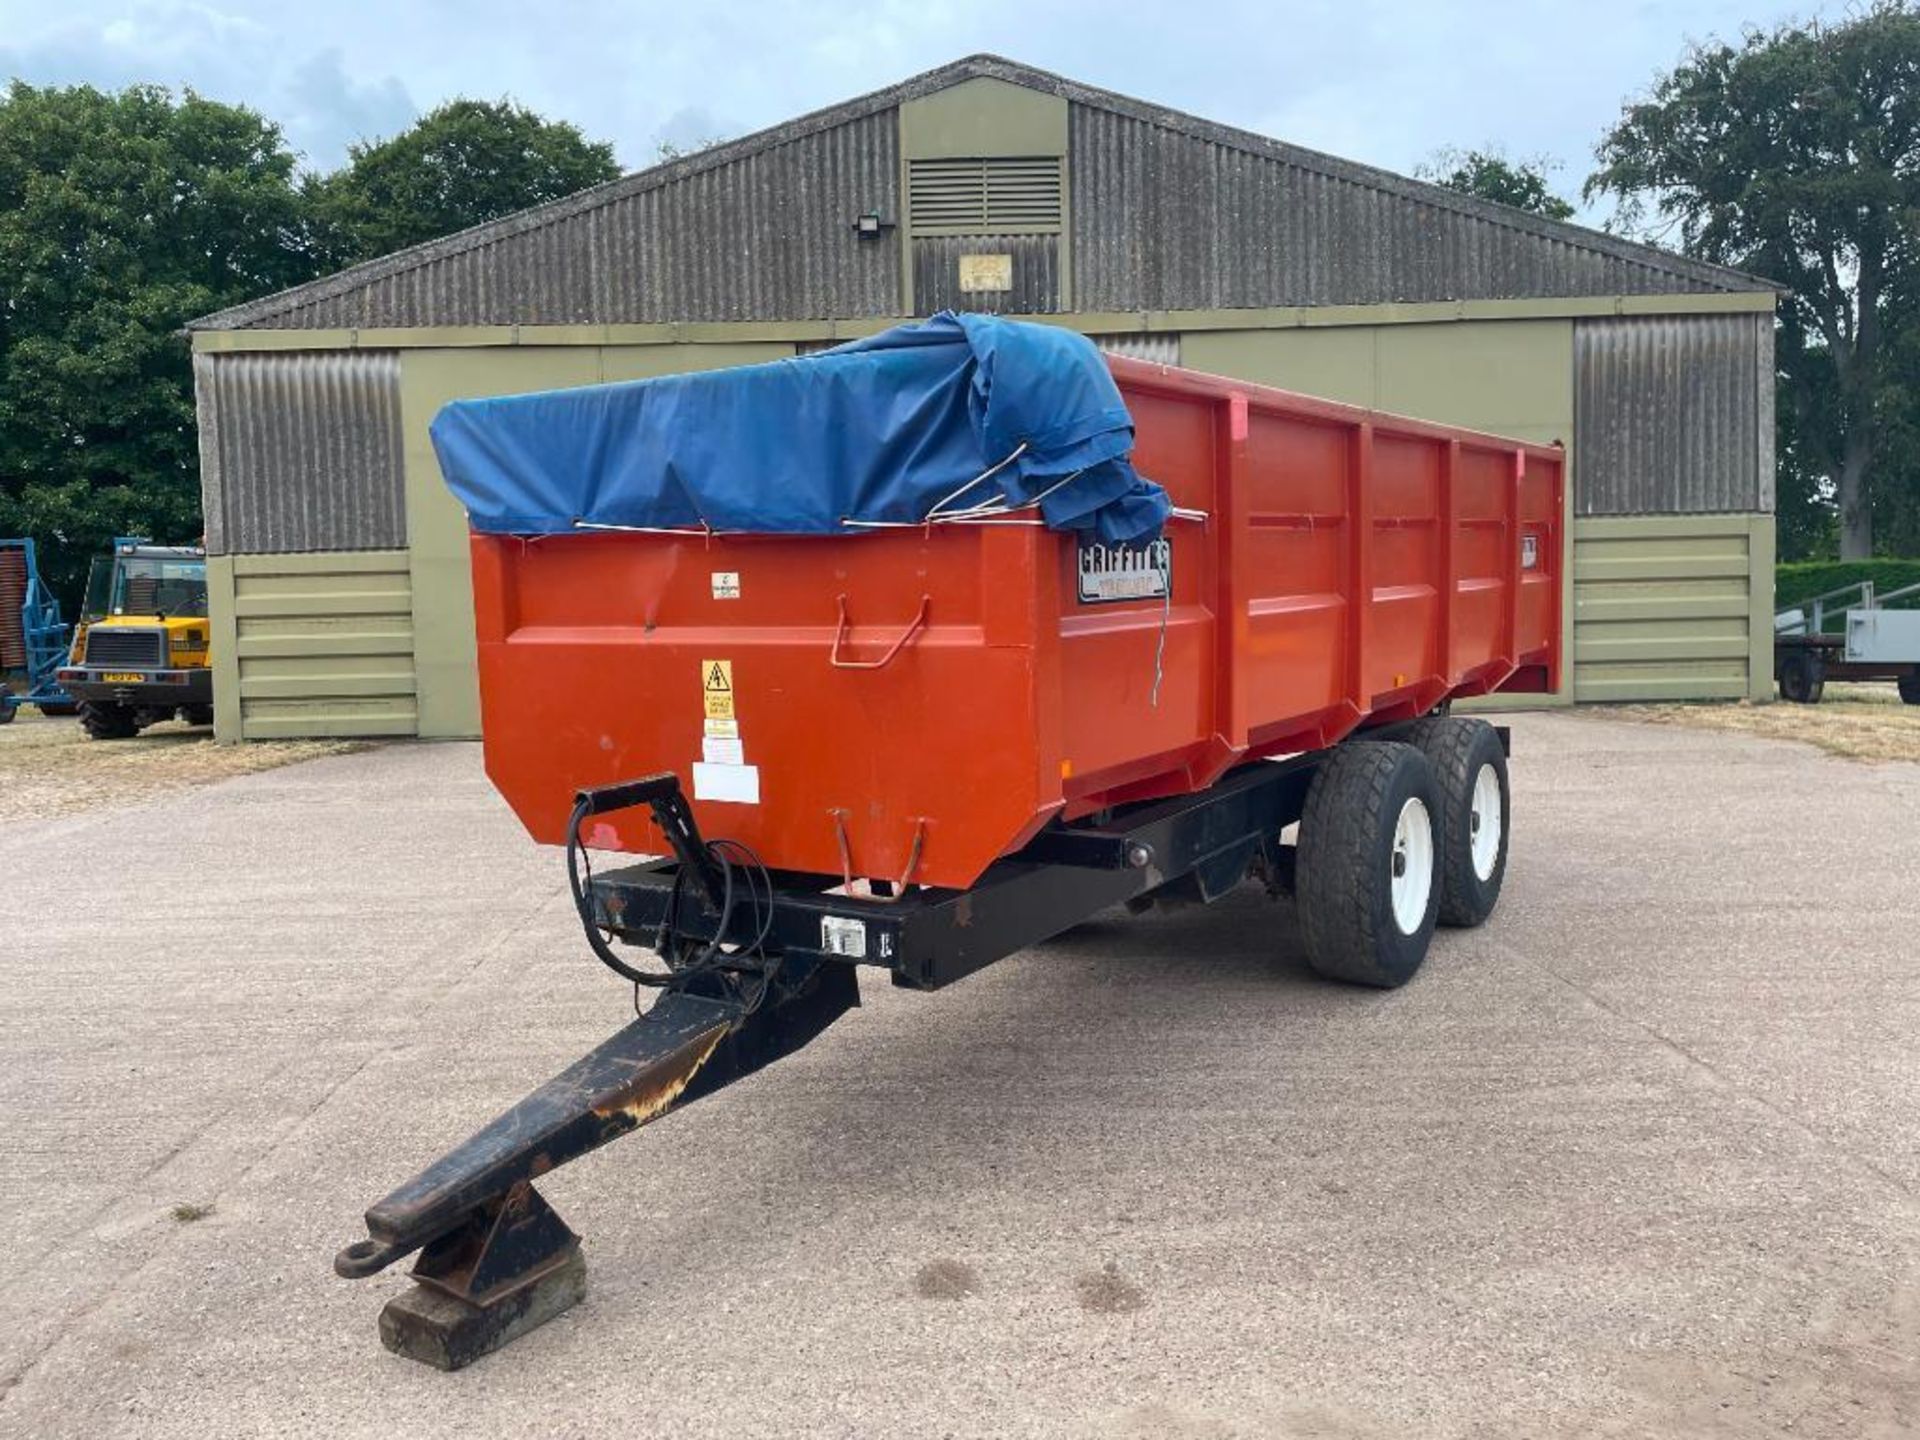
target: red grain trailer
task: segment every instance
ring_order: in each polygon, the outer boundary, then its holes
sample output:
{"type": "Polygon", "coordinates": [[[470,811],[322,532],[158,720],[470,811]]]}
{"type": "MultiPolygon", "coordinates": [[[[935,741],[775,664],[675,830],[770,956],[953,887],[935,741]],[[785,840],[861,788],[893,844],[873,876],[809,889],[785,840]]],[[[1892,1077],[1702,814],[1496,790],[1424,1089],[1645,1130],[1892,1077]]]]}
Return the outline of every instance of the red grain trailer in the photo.
{"type": "Polygon", "coordinates": [[[340,1253],[340,1273],[364,1276],[419,1248],[418,1288],[387,1307],[381,1333],[393,1349],[446,1366],[462,1364],[572,1303],[583,1281],[577,1241],[529,1184],[547,1169],[800,1047],[857,1002],[854,967],[878,966],[900,985],[935,989],[1114,905],[1216,899],[1252,876],[1296,902],[1308,959],[1327,976],[1381,987],[1404,983],[1422,963],[1436,923],[1479,924],[1498,901],[1508,841],[1505,735],[1444,711],[1455,697],[1556,689],[1562,648],[1563,452],[1095,352],[1066,332],[975,317],[943,317],[828,355],[736,372],[454,405],[434,425],[443,466],[470,511],[487,772],[536,839],[563,845],[588,943],[610,969],[660,993],[649,1013],[367,1213],[370,1237],[340,1253]],[[587,850],[670,856],[595,876],[587,850]],[[654,950],[652,967],[621,957],[612,940],[654,950]]]}

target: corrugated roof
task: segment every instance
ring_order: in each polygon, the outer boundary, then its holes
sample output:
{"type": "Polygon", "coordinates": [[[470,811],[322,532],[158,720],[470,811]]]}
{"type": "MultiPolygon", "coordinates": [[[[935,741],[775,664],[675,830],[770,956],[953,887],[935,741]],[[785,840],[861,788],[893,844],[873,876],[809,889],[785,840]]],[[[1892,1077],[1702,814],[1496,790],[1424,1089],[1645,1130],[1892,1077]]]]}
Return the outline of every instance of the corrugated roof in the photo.
{"type": "MultiPolygon", "coordinates": [[[[1436,247],[1453,246],[1496,285],[1511,277],[1515,294],[1769,291],[1767,281],[1575,225],[1548,219],[1103,90],[993,55],[977,55],[722,145],[192,321],[189,329],[353,327],[519,323],[613,323],[660,319],[820,319],[895,314],[901,293],[897,245],[843,246],[829,256],[805,237],[836,233],[850,204],[899,215],[897,134],[890,115],[900,104],[973,79],[994,79],[1061,97],[1077,108],[1126,122],[1140,137],[1158,133],[1283,166],[1310,187],[1320,183],[1375,202],[1346,205],[1339,214],[1404,208],[1422,223],[1390,228],[1415,236],[1450,216],[1469,223],[1472,237],[1433,237],[1436,247]],[[1540,271],[1559,263],[1572,285],[1610,284],[1603,291],[1539,285],[1540,271]],[[688,221],[700,227],[691,247],[663,243],[688,221]],[[736,266],[725,247],[736,236],[747,239],[736,266]]],[[[1228,306],[1367,302],[1363,295],[1317,286],[1306,302],[1288,293],[1225,294],[1228,306]]],[[[1249,224],[1231,246],[1272,249],[1273,231],[1249,224]]],[[[1158,308],[1109,288],[1095,308],[1158,308]]],[[[1466,298],[1417,292],[1418,280],[1383,299],[1466,298]]],[[[1120,253],[1137,242],[1117,230],[1105,239],[1120,253]]],[[[1085,139],[1124,142],[1127,125],[1085,139]]],[[[1136,228],[1152,219],[1115,217],[1114,226],[1136,228]]]]}

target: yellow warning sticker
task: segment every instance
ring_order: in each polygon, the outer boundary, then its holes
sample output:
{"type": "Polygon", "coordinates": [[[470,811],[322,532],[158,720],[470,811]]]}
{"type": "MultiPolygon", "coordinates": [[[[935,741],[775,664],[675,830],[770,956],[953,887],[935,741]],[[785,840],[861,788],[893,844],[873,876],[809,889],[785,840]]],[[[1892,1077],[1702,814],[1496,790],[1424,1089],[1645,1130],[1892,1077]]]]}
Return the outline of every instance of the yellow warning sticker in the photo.
{"type": "Polygon", "coordinates": [[[702,660],[701,665],[702,684],[704,699],[704,713],[707,718],[732,720],[735,716],[732,665],[731,660],[702,660]]]}

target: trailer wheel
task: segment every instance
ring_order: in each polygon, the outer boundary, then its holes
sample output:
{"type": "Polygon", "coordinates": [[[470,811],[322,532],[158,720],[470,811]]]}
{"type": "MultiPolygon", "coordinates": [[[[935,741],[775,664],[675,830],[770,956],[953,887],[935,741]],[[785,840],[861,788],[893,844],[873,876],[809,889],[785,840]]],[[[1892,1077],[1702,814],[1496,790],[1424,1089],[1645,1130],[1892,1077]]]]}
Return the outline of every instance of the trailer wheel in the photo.
{"type": "Polygon", "coordinates": [[[129,707],[106,702],[81,701],[78,708],[80,722],[89,737],[98,740],[106,740],[130,738],[137,734],[139,727],[133,710],[129,707]]]}
{"type": "Polygon", "coordinates": [[[1786,654],[1780,661],[1778,679],[1782,697],[1794,703],[1815,704],[1820,701],[1824,687],[1824,669],[1818,657],[1805,651],[1795,650],[1786,654]]]}
{"type": "Polygon", "coordinates": [[[1405,731],[1405,740],[1421,749],[1431,766],[1438,809],[1436,829],[1440,844],[1439,870],[1440,882],[1439,923],[1469,928],[1483,923],[1495,909],[1501,893],[1508,853],[1510,792],[1506,754],[1491,724],[1471,718],[1428,718],[1405,731]]]}
{"type": "Polygon", "coordinates": [[[0,703],[0,725],[11,723],[15,717],[16,706],[11,703],[0,703]]]}
{"type": "Polygon", "coordinates": [[[1383,988],[1395,988],[1410,979],[1425,959],[1437,918],[1439,898],[1433,774],[1424,755],[1411,745],[1369,741],[1341,743],[1320,766],[1309,788],[1302,815],[1297,853],[1297,898],[1308,961],[1324,977],[1383,988]]]}
{"type": "Polygon", "coordinates": [[[1900,698],[1905,704],[1920,706],[1920,672],[1897,679],[1897,690],[1900,698]]]}

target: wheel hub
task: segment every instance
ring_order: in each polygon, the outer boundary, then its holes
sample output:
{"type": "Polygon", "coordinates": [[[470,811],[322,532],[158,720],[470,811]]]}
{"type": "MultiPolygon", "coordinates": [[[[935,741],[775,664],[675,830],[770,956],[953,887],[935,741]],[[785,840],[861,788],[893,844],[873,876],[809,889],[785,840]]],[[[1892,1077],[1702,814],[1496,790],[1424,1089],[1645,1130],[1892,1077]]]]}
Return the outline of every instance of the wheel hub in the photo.
{"type": "Polygon", "coordinates": [[[1476,772],[1471,803],[1470,837],[1471,860],[1476,877],[1483,883],[1491,880],[1498,862],[1504,826],[1503,806],[1498,776],[1493,765],[1483,763],[1476,772]]]}
{"type": "Polygon", "coordinates": [[[1432,891],[1434,846],[1431,816],[1425,802],[1415,796],[1404,802],[1396,822],[1391,853],[1391,901],[1396,925],[1404,935],[1416,934],[1424,921],[1432,891]]]}

